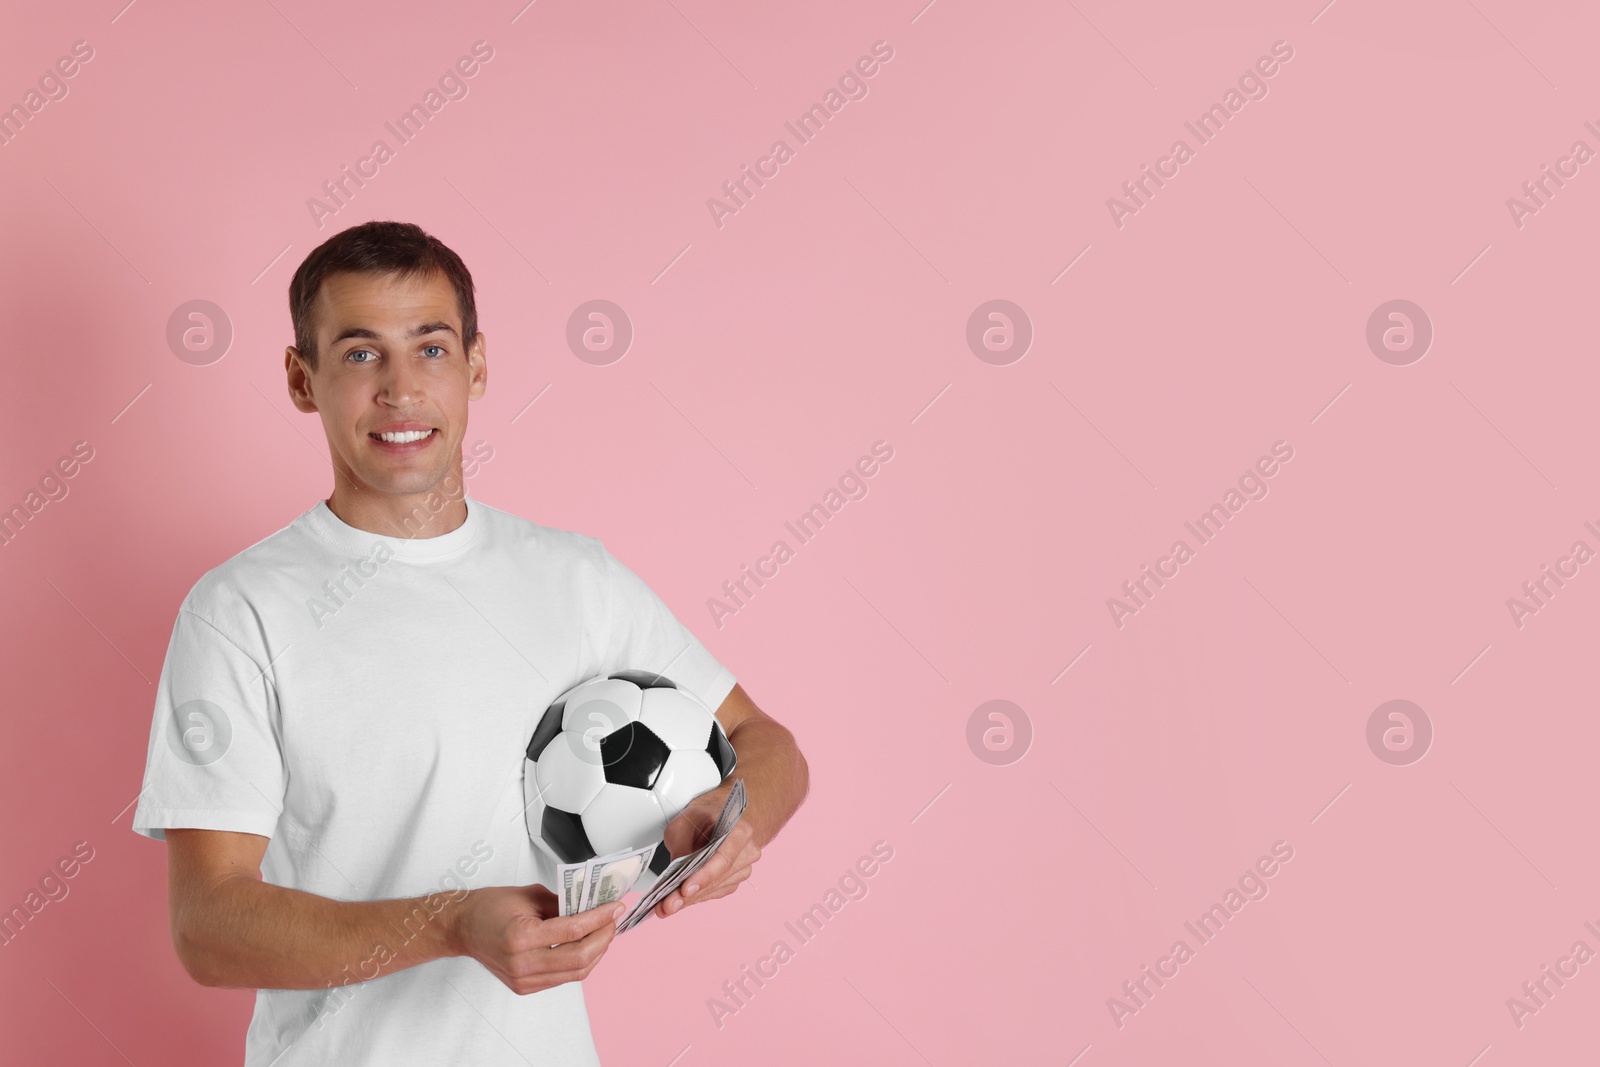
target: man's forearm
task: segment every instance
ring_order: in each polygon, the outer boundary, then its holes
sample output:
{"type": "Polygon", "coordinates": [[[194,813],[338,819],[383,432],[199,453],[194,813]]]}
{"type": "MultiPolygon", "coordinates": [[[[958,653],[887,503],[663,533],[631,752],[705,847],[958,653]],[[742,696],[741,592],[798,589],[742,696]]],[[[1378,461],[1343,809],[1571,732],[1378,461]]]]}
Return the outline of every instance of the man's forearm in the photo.
{"type": "Polygon", "coordinates": [[[368,980],[438,958],[459,954],[452,943],[451,923],[465,891],[408,899],[345,902],[266,883],[248,875],[235,875],[190,896],[180,904],[185,913],[176,924],[179,957],[193,978],[208,986],[284,989],[318,989],[368,980]]]}
{"type": "MultiPolygon", "coordinates": [[[[772,719],[752,719],[741,723],[728,735],[738,757],[734,777],[744,777],[748,797],[744,820],[751,823],[757,847],[763,847],[774,838],[798,808],[808,791],[808,766],[788,729],[772,719]]],[[[721,788],[731,790],[731,781],[721,788]]]]}

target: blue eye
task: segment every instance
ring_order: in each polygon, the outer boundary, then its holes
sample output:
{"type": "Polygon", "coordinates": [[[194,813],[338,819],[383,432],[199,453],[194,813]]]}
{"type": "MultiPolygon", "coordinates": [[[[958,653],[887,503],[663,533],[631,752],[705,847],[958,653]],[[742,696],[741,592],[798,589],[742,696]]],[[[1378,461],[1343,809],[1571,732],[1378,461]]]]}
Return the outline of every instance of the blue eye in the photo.
{"type": "MultiPolygon", "coordinates": [[[[346,354],[346,359],[357,363],[369,363],[378,357],[371,349],[355,349],[346,354]],[[353,357],[364,354],[373,358],[370,359],[357,359],[353,357]]],[[[424,347],[424,354],[431,350],[438,353],[432,358],[440,358],[447,357],[449,353],[445,346],[435,344],[424,347]]]]}

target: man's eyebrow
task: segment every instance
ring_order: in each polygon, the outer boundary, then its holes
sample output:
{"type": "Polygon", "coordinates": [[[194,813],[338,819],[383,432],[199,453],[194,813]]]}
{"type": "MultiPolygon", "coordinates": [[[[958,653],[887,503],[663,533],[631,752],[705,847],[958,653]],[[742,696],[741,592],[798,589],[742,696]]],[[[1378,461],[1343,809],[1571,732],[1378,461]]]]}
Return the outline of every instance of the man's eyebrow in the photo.
{"type": "MultiPolygon", "coordinates": [[[[458,332],[450,323],[443,321],[418,324],[409,331],[409,336],[415,338],[431,333],[444,332],[459,336],[458,332]]],[[[381,335],[375,331],[364,327],[348,327],[336,335],[329,343],[335,345],[344,340],[353,338],[373,340],[381,340],[381,335]]]]}

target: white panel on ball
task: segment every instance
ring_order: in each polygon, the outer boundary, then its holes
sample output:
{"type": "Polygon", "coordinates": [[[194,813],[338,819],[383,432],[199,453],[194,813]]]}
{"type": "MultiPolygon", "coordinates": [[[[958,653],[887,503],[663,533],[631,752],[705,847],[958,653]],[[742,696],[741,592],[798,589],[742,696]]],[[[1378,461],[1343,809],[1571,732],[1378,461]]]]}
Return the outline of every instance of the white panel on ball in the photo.
{"type": "Polygon", "coordinates": [[[524,759],[523,795],[524,799],[524,818],[532,836],[537,838],[543,815],[545,803],[537,778],[534,761],[524,759]]]}
{"type": "Polygon", "coordinates": [[[608,784],[583,810],[581,821],[597,856],[627,849],[640,848],[661,841],[667,820],[663,809],[652,791],[633,787],[608,784]]]}
{"type": "Polygon", "coordinates": [[[710,735],[713,717],[704,703],[678,689],[657,688],[643,692],[640,721],[654,733],[674,751],[690,749],[704,751],[710,735]]]}
{"type": "Polygon", "coordinates": [[[592,731],[597,738],[611,733],[639,717],[641,692],[633,683],[619,679],[600,678],[591,680],[573,688],[562,698],[567,702],[563,712],[563,731],[581,734],[592,731]]]}
{"type": "Polygon", "coordinates": [[[582,740],[575,735],[561,734],[551,741],[535,764],[535,774],[538,785],[543,788],[543,801],[547,804],[573,814],[581,813],[606,784],[598,746],[592,753],[583,747],[581,757],[577,746],[582,746],[582,740]]]}
{"type": "Polygon", "coordinates": [[[669,821],[678,814],[697,796],[718,786],[720,782],[717,766],[702,748],[695,750],[682,750],[673,752],[663,766],[654,786],[654,790],[669,821]]]}

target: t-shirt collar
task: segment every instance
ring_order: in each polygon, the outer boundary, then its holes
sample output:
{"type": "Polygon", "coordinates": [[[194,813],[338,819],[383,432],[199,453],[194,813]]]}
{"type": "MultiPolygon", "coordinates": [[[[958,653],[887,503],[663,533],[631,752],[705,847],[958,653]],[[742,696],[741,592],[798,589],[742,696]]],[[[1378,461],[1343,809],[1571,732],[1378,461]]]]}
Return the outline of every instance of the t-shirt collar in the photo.
{"type": "MultiPolygon", "coordinates": [[[[319,501],[305,516],[308,525],[317,536],[341,551],[359,555],[369,555],[381,541],[395,558],[411,560],[432,560],[456,556],[475,541],[483,524],[483,506],[465,494],[462,499],[467,506],[467,518],[455,529],[432,537],[412,537],[388,536],[350,526],[341,519],[329,508],[326,500],[319,501]]],[[[425,504],[419,506],[415,514],[419,522],[430,515],[425,504]]]]}

